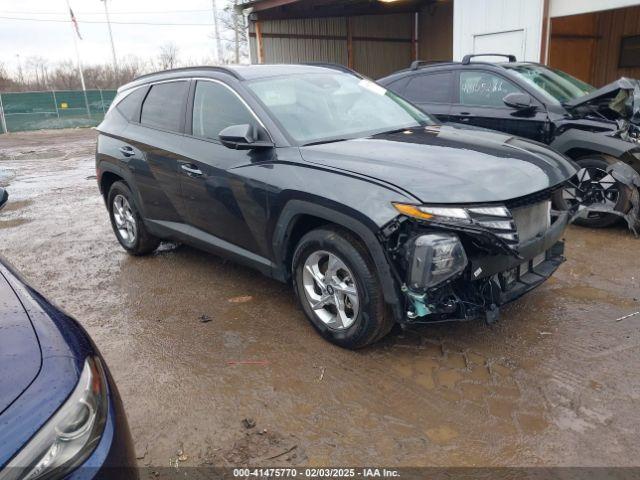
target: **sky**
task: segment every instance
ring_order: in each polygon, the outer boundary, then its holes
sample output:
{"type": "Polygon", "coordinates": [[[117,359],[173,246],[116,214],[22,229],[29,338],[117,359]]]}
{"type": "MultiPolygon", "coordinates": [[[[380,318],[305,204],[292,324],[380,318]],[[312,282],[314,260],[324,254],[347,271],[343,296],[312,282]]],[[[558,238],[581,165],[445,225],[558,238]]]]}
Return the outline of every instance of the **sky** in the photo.
{"type": "MultiPolygon", "coordinates": [[[[157,57],[163,44],[173,42],[178,46],[180,59],[199,61],[215,58],[216,45],[213,36],[212,0],[108,0],[108,4],[117,58],[133,54],[142,58],[157,57]],[[177,23],[198,25],[173,25],[169,26],[118,24],[117,22],[177,23]]],[[[0,61],[9,72],[16,73],[19,61],[24,66],[29,56],[43,56],[52,64],[67,59],[75,62],[75,53],[73,41],[74,31],[69,19],[69,14],[65,0],[0,0],[0,61]],[[16,19],[65,20],[60,22],[16,20],[16,19]]],[[[107,23],[86,23],[106,21],[103,2],[99,0],[69,0],[77,20],[83,40],[78,41],[82,63],[88,65],[112,61],[107,23]]],[[[229,0],[217,0],[218,9],[223,8],[229,0]]]]}

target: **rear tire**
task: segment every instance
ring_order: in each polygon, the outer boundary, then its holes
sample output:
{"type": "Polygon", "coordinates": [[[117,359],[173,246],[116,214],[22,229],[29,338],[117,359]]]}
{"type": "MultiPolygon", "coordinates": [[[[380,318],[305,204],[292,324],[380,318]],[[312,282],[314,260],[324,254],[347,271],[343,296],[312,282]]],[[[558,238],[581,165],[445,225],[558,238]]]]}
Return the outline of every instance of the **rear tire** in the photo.
{"type": "MultiPolygon", "coordinates": [[[[603,228],[608,227],[618,222],[622,218],[614,214],[593,212],[586,218],[578,218],[573,222],[577,225],[592,228],[603,228]]],[[[604,171],[611,165],[606,156],[600,155],[591,155],[576,160],[576,163],[582,168],[584,168],[593,173],[604,171]]],[[[630,196],[626,186],[618,184],[618,195],[614,210],[625,214],[630,209],[630,196]]],[[[563,190],[559,190],[554,194],[553,201],[555,207],[560,210],[567,210],[571,207],[569,203],[563,196],[563,190]]]]}
{"type": "Polygon", "coordinates": [[[118,181],[113,184],[110,189],[107,198],[107,204],[112,227],[117,239],[123,248],[131,255],[140,256],[149,254],[156,250],[160,243],[159,239],[148,233],[141,216],[137,208],[131,191],[127,185],[122,181],[118,181]]]}
{"type": "Polygon", "coordinates": [[[305,314],[317,331],[327,340],[341,347],[352,349],[362,348],[377,341],[389,333],[395,323],[384,301],[383,293],[374,265],[366,248],[359,239],[345,229],[329,226],[313,230],[302,237],[295,250],[292,263],[294,291],[305,314]],[[326,305],[319,307],[321,301],[327,301],[326,305]],[[330,263],[335,267],[330,271],[330,263]],[[315,302],[316,310],[312,306],[315,302]]]}

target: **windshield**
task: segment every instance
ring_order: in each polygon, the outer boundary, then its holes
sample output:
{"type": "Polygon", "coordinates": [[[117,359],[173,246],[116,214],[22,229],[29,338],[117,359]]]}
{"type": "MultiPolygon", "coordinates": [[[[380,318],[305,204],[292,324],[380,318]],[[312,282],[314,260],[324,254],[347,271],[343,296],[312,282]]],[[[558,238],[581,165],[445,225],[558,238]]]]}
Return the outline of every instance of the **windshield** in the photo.
{"type": "Polygon", "coordinates": [[[548,99],[554,100],[563,103],[578,98],[595,90],[595,87],[583,82],[564,72],[540,65],[526,65],[504,66],[531,85],[540,93],[548,99]]]}
{"type": "Polygon", "coordinates": [[[359,78],[353,75],[338,72],[326,73],[322,72],[261,79],[247,82],[248,86],[292,138],[300,144],[306,144],[341,139],[356,138],[392,130],[436,124],[434,119],[386,89],[369,80],[359,78]]]}

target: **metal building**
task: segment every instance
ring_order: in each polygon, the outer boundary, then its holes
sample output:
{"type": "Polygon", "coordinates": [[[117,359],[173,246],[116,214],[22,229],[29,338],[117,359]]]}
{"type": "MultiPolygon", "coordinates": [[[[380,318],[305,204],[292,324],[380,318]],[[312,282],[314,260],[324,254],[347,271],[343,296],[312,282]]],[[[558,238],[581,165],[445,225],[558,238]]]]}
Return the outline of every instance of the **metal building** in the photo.
{"type": "Polygon", "coordinates": [[[249,29],[252,63],[280,63],[327,62],[343,64],[373,78],[377,78],[407,66],[413,59],[442,60],[450,59],[452,55],[452,2],[433,0],[404,0],[393,2],[374,0],[244,0],[240,5],[249,16],[249,29]]]}
{"type": "Polygon", "coordinates": [[[547,63],[597,86],[603,85],[621,76],[640,78],[640,1],[636,0],[239,0],[239,8],[248,13],[251,57],[253,63],[282,63],[327,62],[343,64],[373,78],[378,78],[409,65],[412,60],[460,60],[465,54],[489,52],[515,54],[518,59],[547,63]]]}

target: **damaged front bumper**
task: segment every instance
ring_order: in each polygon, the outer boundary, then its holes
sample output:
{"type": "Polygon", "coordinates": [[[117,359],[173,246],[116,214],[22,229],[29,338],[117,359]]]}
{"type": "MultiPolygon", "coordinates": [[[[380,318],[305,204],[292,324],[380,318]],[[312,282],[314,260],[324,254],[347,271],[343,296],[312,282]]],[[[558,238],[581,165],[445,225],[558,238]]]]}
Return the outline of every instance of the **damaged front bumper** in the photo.
{"type": "Polygon", "coordinates": [[[564,243],[561,238],[569,222],[569,212],[554,212],[548,229],[510,248],[504,248],[499,241],[491,241],[491,233],[471,232],[462,228],[427,225],[421,222],[407,221],[397,231],[404,230],[395,241],[402,242],[403,236],[407,239],[402,246],[391,247],[389,251],[405,300],[405,316],[402,323],[434,323],[465,320],[484,319],[490,323],[497,320],[501,306],[518,298],[541,284],[550,277],[564,261],[564,243]],[[463,251],[462,255],[453,246],[443,250],[451,253],[451,259],[447,260],[425,248],[419,240],[424,237],[428,243],[434,236],[439,237],[450,236],[452,246],[457,240],[463,251]],[[422,271],[432,268],[433,258],[441,264],[445,264],[453,274],[436,285],[429,282],[434,276],[422,271]]]}

